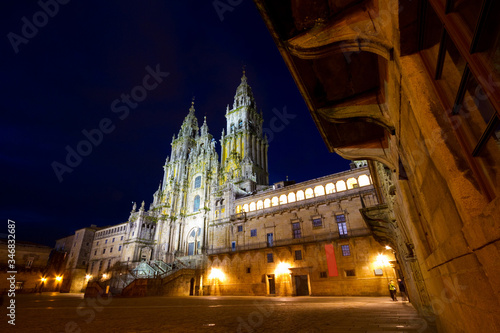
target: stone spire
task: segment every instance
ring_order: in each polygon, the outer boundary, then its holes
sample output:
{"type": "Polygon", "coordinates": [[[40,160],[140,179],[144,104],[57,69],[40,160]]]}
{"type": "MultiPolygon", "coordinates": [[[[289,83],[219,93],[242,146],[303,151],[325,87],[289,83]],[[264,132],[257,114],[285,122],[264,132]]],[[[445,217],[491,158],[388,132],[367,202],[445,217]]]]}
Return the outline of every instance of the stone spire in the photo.
{"type": "Polygon", "coordinates": [[[251,87],[248,84],[245,70],[243,68],[243,74],[241,80],[241,82],[236,91],[235,98],[234,96],[233,110],[238,108],[242,106],[249,106],[255,108],[255,102],[251,87]]]}
{"type": "Polygon", "coordinates": [[[198,126],[198,121],[195,115],[194,100],[194,96],[189,111],[189,112],[185,119],[184,120],[179,133],[178,137],[184,136],[183,137],[189,136],[194,137],[198,134],[199,127],[198,126]]]}
{"type": "Polygon", "coordinates": [[[208,126],[206,120],[206,115],[204,118],[204,122],[200,130],[200,134],[201,136],[205,136],[208,135],[208,126]]]}

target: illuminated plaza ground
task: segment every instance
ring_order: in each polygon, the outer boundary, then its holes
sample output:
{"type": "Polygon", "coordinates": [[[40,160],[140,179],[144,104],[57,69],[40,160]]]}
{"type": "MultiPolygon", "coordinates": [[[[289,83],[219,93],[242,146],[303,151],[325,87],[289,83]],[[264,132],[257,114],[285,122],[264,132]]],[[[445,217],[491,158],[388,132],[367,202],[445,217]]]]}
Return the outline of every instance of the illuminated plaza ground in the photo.
{"type": "MultiPolygon", "coordinates": [[[[83,299],[82,295],[45,293],[41,295],[17,295],[15,330],[7,323],[5,314],[0,328],[1,332],[121,332],[125,333],[170,332],[341,332],[434,332],[408,302],[394,302],[388,297],[210,297],[155,297],[139,298],[83,299]]],[[[5,313],[6,297],[1,308],[5,313]]]]}

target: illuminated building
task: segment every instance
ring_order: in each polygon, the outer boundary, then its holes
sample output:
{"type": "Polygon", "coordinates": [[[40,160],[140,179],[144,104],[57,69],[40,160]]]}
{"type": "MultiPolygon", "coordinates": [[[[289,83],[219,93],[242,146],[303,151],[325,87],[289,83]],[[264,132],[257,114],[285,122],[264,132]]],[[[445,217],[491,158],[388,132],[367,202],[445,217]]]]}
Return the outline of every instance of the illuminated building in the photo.
{"type": "Polygon", "coordinates": [[[500,21],[498,17],[500,2],[488,0],[402,0],[290,1],[254,0],[306,103],[319,131],[330,150],[346,158],[368,160],[373,181],[384,200],[378,206],[363,208],[363,215],[378,241],[395,249],[412,302],[417,309],[444,332],[485,332],[498,330],[500,302],[498,272],[500,228],[500,61],[500,21]]]}
{"type": "MultiPolygon", "coordinates": [[[[220,160],[216,150],[216,143],[208,128],[207,118],[199,128],[193,102],[178,134],[172,138],[171,153],[164,164],[164,176],[149,208],[143,202],[139,208],[134,202],[128,222],[99,229],[93,234],[86,271],[80,273],[82,286],[87,283],[86,274],[107,285],[111,291],[131,296],[152,294],[181,295],[387,295],[387,275],[395,278],[398,268],[391,250],[387,252],[373,237],[360,212],[360,208],[377,206],[381,201],[374,187],[366,161],[353,161],[351,170],[299,183],[285,181],[268,185],[268,141],[263,135],[262,114],[256,111],[256,102],[244,72],[240,84],[236,90],[232,107],[226,106],[226,128],[222,131],[220,160]],[[391,264],[383,273],[376,262],[377,255],[383,252],[387,254],[391,264]],[[161,279],[160,288],[153,279],[161,279]]],[[[75,243],[75,252],[79,251],[80,243],[75,243]]]]}

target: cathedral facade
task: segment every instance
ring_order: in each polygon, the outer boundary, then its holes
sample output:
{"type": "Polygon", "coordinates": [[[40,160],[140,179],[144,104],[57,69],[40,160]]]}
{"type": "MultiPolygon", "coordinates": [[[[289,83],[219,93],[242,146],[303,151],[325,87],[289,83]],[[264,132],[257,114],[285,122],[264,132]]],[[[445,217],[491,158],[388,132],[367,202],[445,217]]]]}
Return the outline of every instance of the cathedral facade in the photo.
{"type": "Polygon", "coordinates": [[[104,228],[85,228],[77,231],[74,238],[82,240],[71,247],[68,264],[69,276],[78,277],[80,283],[71,283],[73,291],[79,291],[91,278],[106,284],[114,292],[120,292],[124,295],[305,295],[386,295],[388,279],[399,275],[393,252],[375,241],[360,212],[361,207],[379,205],[379,197],[374,187],[366,161],[352,162],[351,170],[299,183],[287,180],[269,186],[268,163],[268,142],[262,131],[263,115],[258,112],[252,91],[244,72],[232,106],[226,108],[226,127],[222,132],[220,143],[220,158],[216,150],[216,141],[209,131],[206,118],[200,128],[196,115],[193,101],[177,135],[172,138],[170,156],[166,159],[163,178],[148,210],[143,201],[139,208],[134,204],[127,222],[104,228]],[[84,235],[93,236],[92,242],[83,241],[84,235]]]}

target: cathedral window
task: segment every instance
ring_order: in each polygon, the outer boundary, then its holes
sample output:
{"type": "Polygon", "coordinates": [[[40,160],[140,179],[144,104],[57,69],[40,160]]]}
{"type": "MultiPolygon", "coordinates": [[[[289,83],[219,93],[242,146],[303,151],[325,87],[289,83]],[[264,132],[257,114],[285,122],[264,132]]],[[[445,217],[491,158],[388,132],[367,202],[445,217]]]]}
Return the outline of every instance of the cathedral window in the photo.
{"type": "Polygon", "coordinates": [[[193,212],[198,212],[200,208],[200,197],[198,194],[194,199],[193,212]]]}
{"type": "Polygon", "coordinates": [[[272,200],[272,206],[278,206],[279,202],[279,201],[278,197],[273,197],[272,200]]]}
{"type": "Polygon", "coordinates": [[[368,176],[366,175],[361,175],[358,179],[359,186],[362,187],[362,186],[366,186],[370,185],[370,181],[368,176]]]}
{"type": "Polygon", "coordinates": [[[257,210],[263,209],[263,201],[261,200],[260,199],[257,203],[257,210]]]}
{"type": "Polygon", "coordinates": [[[293,192],[292,192],[288,194],[288,202],[291,203],[296,201],[295,193],[293,192]]]}
{"type": "Polygon", "coordinates": [[[294,239],[298,239],[301,238],[301,229],[300,222],[294,222],[296,223],[292,223],[292,227],[293,237],[294,239]]]}
{"type": "Polygon", "coordinates": [[[251,229],[251,235],[249,236],[253,237],[256,237],[257,235],[257,229],[251,229]]]}
{"type": "Polygon", "coordinates": [[[195,179],[195,181],[194,188],[197,189],[195,188],[200,188],[201,186],[201,176],[197,176],[195,179]]]}
{"type": "Polygon", "coordinates": [[[297,193],[297,201],[304,200],[305,196],[304,198],[304,192],[303,190],[299,190],[297,193]]]}
{"type": "Polygon", "coordinates": [[[326,194],[330,194],[335,193],[335,187],[333,183],[328,183],[326,186],[326,194]]]}
{"type": "Polygon", "coordinates": [[[241,213],[241,209],[242,209],[241,205],[238,205],[236,208],[236,212],[237,214],[241,213]]]}
{"type": "Polygon", "coordinates": [[[315,196],[320,196],[325,195],[325,191],[323,186],[321,185],[314,187],[314,192],[315,196]]]}
{"type": "Polygon", "coordinates": [[[342,180],[338,181],[337,180],[336,187],[336,188],[338,192],[343,191],[347,190],[346,189],[346,185],[344,181],[342,180]]]}
{"type": "Polygon", "coordinates": [[[312,224],[313,228],[319,228],[323,226],[322,219],[320,218],[315,218],[314,220],[313,218],[312,224]]]}
{"type": "Polygon", "coordinates": [[[245,212],[249,212],[249,209],[248,204],[244,204],[243,207],[243,211],[245,212]]]}
{"type": "Polygon", "coordinates": [[[287,204],[287,197],[284,193],[282,196],[281,194],[279,201],[280,199],[280,204],[287,204]]]}
{"type": "Polygon", "coordinates": [[[264,200],[264,208],[267,208],[271,207],[271,200],[268,198],[264,200]]]}
{"type": "Polygon", "coordinates": [[[256,206],[255,202],[251,202],[249,206],[249,210],[251,211],[255,211],[256,210],[256,206]]]}
{"type": "Polygon", "coordinates": [[[306,199],[313,198],[314,196],[312,188],[307,188],[309,189],[306,189],[305,193],[305,197],[306,199]]]}
{"type": "Polygon", "coordinates": [[[196,229],[191,229],[193,230],[189,233],[188,240],[188,255],[194,255],[196,252],[195,246],[196,244],[199,246],[199,242],[197,243],[196,240],[197,233],[196,235],[196,229]]]}
{"type": "Polygon", "coordinates": [[[347,185],[348,189],[358,188],[358,184],[356,178],[349,178],[347,181],[347,185]]]}
{"type": "Polygon", "coordinates": [[[240,232],[244,231],[243,230],[243,226],[241,225],[240,225],[237,227],[237,231],[240,232]]]}

